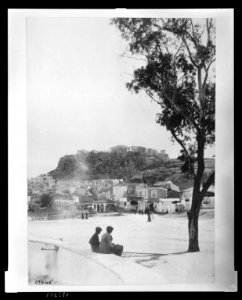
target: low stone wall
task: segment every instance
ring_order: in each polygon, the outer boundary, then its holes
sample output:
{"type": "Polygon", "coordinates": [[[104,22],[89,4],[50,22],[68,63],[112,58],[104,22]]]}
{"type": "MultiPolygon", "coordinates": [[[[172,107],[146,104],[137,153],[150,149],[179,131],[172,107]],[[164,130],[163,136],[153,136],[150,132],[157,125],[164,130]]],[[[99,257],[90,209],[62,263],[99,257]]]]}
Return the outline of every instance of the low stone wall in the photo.
{"type": "Polygon", "coordinates": [[[136,284],[154,284],[156,285],[166,283],[166,280],[156,273],[149,269],[140,265],[130,261],[126,258],[121,257],[110,254],[102,254],[92,253],[90,250],[82,251],[63,244],[63,242],[59,241],[54,242],[47,239],[38,239],[30,238],[28,243],[29,279],[29,284],[36,284],[36,280],[44,280],[56,285],[113,285],[136,284]]]}

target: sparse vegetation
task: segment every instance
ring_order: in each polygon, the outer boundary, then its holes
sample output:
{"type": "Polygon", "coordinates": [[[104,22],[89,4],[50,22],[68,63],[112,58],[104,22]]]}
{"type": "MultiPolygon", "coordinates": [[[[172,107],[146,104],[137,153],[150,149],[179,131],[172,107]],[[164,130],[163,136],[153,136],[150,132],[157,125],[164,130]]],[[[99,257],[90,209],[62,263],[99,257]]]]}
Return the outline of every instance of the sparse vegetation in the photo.
{"type": "Polygon", "coordinates": [[[48,173],[56,179],[67,178],[91,179],[114,178],[125,178],[125,180],[130,180],[134,176],[141,171],[159,167],[163,166],[164,162],[162,157],[158,155],[153,158],[151,162],[147,161],[147,155],[136,152],[129,152],[121,154],[106,152],[100,152],[90,151],[85,157],[78,155],[69,155],[61,158],[56,169],[48,173]]]}

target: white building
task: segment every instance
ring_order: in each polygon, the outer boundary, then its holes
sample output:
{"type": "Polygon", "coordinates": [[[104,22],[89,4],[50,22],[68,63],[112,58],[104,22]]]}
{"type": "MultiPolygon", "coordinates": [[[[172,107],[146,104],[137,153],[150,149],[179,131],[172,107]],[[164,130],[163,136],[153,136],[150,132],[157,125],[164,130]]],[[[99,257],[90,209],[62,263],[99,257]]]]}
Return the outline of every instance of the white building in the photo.
{"type": "MultiPolygon", "coordinates": [[[[181,203],[185,206],[185,210],[190,210],[191,208],[193,192],[193,187],[190,187],[180,192],[180,197],[181,203]]],[[[214,186],[211,186],[208,190],[207,192],[208,196],[206,195],[203,200],[201,208],[214,208],[214,204],[215,196],[214,198],[215,190],[214,186]]]]}
{"type": "Polygon", "coordinates": [[[139,200],[138,201],[138,210],[143,210],[144,211],[147,206],[148,200],[141,199],[139,200]]]}
{"type": "Polygon", "coordinates": [[[207,193],[207,194],[204,198],[202,202],[202,206],[200,207],[205,208],[214,208],[215,206],[215,186],[213,185],[211,185],[208,190],[207,193]]]}
{"type": "Polygon", "coordinates": [[[175,213],[176,209],[176,204],[180,202],[180,199],[178,198],[162,198],[164,199],[159,199],[159,201],[154,203],[154,209],[158,212],[171,213],[175,213]]]}
{"type": "Polygon", "coordinates": [[[73,203],[79,203],[79,195],[72,195],[73,199],[73,203]]]}
{"type": "Polygon", "coordinates": [[[106,212],[107,201],[95,201],[95,203],[91,203],[93,204],[89,205],[89,209],[91,206],[92,208],[93,209],[98,212],[102,212],[100,213],[106,212]]]}
{"type": "Polygon", "coordinates": [[[192,201],[193,187],[186,189],[182,191],[181,190],[180,197],[181,203],[185,206],[185,210],[190,210],[192,201]]]}
{"type": "Polygon", "coordinates": [[[130,208],[130,203],[127,199],[126,197],[122,197],[124,198],[120,198],[119,202],[119,206],[125,209],[129,210],[130,208]]]}
{"type": "Polygon", "coordinates": [[[205,208],[214,208],[215,204],[215,197],[211,196],[213,197],[209,196],[211,197],[204,197],[203,201],[202,202],[202,206],[200,207],[205,208]]]}
{"type": "Polygon", "coordinates": [[[136,195],[142,199],[148,201],[148,197],[149,195],[148,190],[149,192],[148,187],[138,186],[136,188],[136,195]]]}
{"type": "Polygon", "coordinates": [[[118,185],[114,185],[113,188],[113,194],[114,200],[120,201],[119,200],[127,195],[127,190],[128,188],[126,184],[116,184],[118,185]]]}

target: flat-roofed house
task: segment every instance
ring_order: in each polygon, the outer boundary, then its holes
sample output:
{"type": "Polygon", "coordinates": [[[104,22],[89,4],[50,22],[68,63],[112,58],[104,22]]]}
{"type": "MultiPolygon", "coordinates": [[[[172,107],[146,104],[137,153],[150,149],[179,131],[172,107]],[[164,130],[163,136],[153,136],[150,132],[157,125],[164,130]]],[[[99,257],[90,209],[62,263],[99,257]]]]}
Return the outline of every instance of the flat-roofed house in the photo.
{"type": "Polygon", "coordinates": [[[181,209],[178,207],[181,205],[180,194],[179,192],[172,190],[167,190],[167,197],[162,198],[158,199],[159,200],[154,203],[154,207],[155,211],[159,212],[168,213],[173,213],[181,209]]]}
{"type": "Polygon", "coordinates": [[[154,203],[159,201],[160,198],[166,198],[168,194],[168,190],[167,188],[159,187],[154,186],[150,187],[142,185],[136,187],[136,192],[138,197],[140,197],[140,199],[138,205],[138,209],[146,210],[144,209],[149,206],[153,206],[154,208],[154,203]]]}
{"type": "Polygon", "coordinates": [[[117,201],[118,201],[122,198],[127,196],[128,185],[126,184],[118,184],[113,186],[113,199],[117,201]]]}
{"type": "Polygon", "coordinates": [[[185,206],[185,210],[190,210],[192,201],[193,187],[192,185],[192,187],[185,189],[180,192],[180,197],[181,201],[184,205],[185,206]]]}
{"type": "Polygon", "coordinates": [[[136,187],[136,194],[138,198],[138,209],[143,210],[145,210],[146,207],[148,202],[148,194],[149,196],[148,187],[146,186],[141,184],[136,187]]]}

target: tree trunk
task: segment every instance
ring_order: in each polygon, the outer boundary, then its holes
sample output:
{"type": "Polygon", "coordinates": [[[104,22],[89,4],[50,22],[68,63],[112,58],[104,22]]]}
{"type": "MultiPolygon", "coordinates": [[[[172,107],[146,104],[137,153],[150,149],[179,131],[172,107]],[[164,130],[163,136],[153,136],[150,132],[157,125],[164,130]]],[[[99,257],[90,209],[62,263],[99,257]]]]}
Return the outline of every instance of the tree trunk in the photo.
{"type": "Polygon", "coordinates": [[[201,174],[196,177],[194,184],[193,190],[192,203],[191,210],[187,212],[188,220],[188,225],[189,241],[188,252],[193,252],[200,251],[198,241],[198,221],[201,204],[202,199],[202,195],[200,192],[201,178],[201,174]]]}
{"type": "Polygon", "coordinates": [[[189,211],[187,212],[188,218],[188,225],[189,239],[189,243],[188,252],[196,252],[200,251],[198,241],[198,221],[199,213],[193,211],[189,211]]]}
{"type": "Polygon", "coordinates": [[[202,193],[200,191],[202,178],[204,173],[205,166],[204,165],[204,143],[203,138],[199,133],[197,138],[198,144],[198,165],[197,172],[194,183],[192,201],[191,210],[187,212],[188,218],[188,223],[189,241],[188,252],[193,252],[200,251],[198,241],[198,221],[201,204],[203,197],[202,193]]]}

